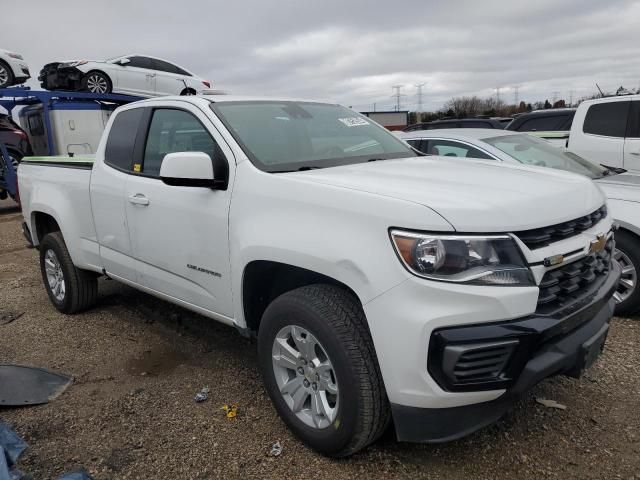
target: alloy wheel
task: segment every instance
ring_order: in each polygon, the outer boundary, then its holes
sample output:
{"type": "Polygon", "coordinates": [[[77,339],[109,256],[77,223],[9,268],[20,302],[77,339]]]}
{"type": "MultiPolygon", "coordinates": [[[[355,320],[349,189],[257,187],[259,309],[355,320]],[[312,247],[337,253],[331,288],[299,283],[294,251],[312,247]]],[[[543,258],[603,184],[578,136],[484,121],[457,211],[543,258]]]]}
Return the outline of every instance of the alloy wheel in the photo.
{"type": "Polygon", "coordinates": [[[66,292],[66,285],[63,272],[62,267],[56,254],[51,248],[45,254],[45,260],[44,260],[47,279],[50,289],[54,297],[58,302],[62,302],[64,300],[66,292]]]}
{"type": "Polygon", "coordinates": [[[107,92],[108,88],[108,84],[106,79],[101,75],[97,74],[93,74],[88,77],[87,82],[87,88],[90,92],[94,93],[98,93],[102,94],[107,92]]]}
{"type": "Polygon", "coordinates": [[[2,65],[0,65],[0,86],[4,86],[8,83],[9,77],[9,73],[6,67],[2,65]]]}
{"type": "Polygon", "coordinates": [[[628,299],[634,292],[637,284],[637,272],[630,258],[622,251],[617,248],[614,252],[614,259],[617,260],[622,270],[620,279],[614,297],[617,304],[621,303],[628,299]]]}
{"type": "Polygon", "coordinates": [[[272,350],[272,365],[277,385],[284,400],[296,417],[308,426],[317,429],[329,428],[337,416],[339,405],[339,395],[337,379],[332,363],[324,348],[315,336],[307,330],[299,326],[289,325],[280,330],[274,340],[272,350]]]}

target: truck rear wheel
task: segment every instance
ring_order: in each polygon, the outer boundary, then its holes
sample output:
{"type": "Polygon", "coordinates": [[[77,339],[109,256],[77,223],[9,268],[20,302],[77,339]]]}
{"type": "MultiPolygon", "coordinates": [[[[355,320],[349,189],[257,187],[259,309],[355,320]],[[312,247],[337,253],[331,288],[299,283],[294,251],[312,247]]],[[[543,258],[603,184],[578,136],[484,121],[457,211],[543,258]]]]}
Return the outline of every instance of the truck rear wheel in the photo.
{"type": "Polygon", "coordinates": [[[97,298],[97,277],[94,273],[76,268],[71,259],[61,232],[55,232],[45,235],[40,245],[40,264],[44,284],[50,299],[54,306],[62,313],[71,314],[87,309],[95,305],[97,298]]]}
{"type": "Polygon", "coordinates": [[[265,311],[259,328],[258,343],[259,362],[266,388],[280,416],[291,430],[309,446],[323,454],[335,457],[348,456],[372,443],[385,431],[390,421],[390,410],[372,341],[361,305],[349,291],[332,285],[310,285],[285,293],[273,301],[265,311]]]}

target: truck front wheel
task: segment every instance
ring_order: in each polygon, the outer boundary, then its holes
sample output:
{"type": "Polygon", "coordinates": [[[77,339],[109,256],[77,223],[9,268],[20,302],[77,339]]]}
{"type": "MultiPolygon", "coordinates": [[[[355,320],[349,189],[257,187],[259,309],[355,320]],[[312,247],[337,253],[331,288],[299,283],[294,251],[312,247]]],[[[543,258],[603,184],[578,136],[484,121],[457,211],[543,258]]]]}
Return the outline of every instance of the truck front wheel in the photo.
{"type": "Polygon", "coordinates": [[[638,287],[638,272],[640,272],[640,243],[638,237],[624,230],[620,229],[615,234],[616,248],[614,257],[621,266],[622,272],[619,284],[614,296],[616,303],[615,314],[622,315],[628,316],[636,314],[640,309],[640,290],[638,287]]]}
{"type": "Polygon", "coordinates": [[[310,285],[285,293],[273,301],[266,310],[260,324],[258,339],[259,362],[266,389],[277,411],[289,428],[310,447],[326,455],[337,457],[348,456],[372,443],[384,432],[390,422],[390,411],[373,344],[360,303],[349,291],[332,285],[310,285]]]}
{"type": "Polygon", "coordinates": [[[76,268],[71,259],[61,232],[55,232],[45,235],[40,245],[40,261],[41,271],[45,287],[52,303],[61,313],[72,314],[87,309],[95,305],[97,298],[97,277],[94,273],[76,268]]]}

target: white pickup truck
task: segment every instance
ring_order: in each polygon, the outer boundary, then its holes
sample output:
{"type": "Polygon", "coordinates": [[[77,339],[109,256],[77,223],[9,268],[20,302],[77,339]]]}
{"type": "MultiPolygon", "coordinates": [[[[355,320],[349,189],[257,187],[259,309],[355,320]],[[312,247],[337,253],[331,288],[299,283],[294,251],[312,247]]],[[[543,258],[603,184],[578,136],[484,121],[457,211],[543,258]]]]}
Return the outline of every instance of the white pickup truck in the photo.
{"type": "Polygon", "coordinates": [[[612,222],[602,193],[588,178],[564,172],[484,163],[460,165],[446,158],[422,156],[384,129],[345,107],[325,103],[206,95],[145,100],[119,108],[110,119],[94,161],[52,159],[21,163],[18,174],[26,237],[39,249],[43,282],[54,306],[63,313],[76,313],[97,303],[97,276],[104,275],[257,336],[259,362],[267,392],[285,423],[310,446],[327,455],[346,456],[375,441],[392,422],[399,441],[439,442],[460,438],[500,418],[520,395],[545,378],[559,374],[578,376],[599,356],[607,335],[620,268],[611,258],[614,245],[612,222]]]}
{"type": "Polygon", "coordinates": [[[612,167],[621,167],[631,172],[640,173],[640,94],[599,98],[582,102],[579,106],[575,114],[567,144],[569,150],[597,164],[602,164],[612,167]]]}

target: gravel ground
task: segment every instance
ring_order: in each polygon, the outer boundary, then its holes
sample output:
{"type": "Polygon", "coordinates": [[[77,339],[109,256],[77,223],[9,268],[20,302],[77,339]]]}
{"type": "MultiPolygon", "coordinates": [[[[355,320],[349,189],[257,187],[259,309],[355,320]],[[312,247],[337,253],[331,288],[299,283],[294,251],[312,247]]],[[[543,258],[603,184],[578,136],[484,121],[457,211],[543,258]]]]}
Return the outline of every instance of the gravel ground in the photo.
{"type": "Polygon", "coordinates": [[[36,479],[54,478],[66,471],[84,467],[97,479],[158,478],[206,479],[211,478],[309,478],[320,476],[334,478],[399,478],[496,479],[531,478],[640,479],[640,320],[615,318],[603,358],[580,380],[557,378],[542,383],[503,420],[463,440],[443,445],[417,445],[396,443],[391,433],[363,452],[347,460],[334,461],[315,454],[296,440],[279,420],[263,388],[256,367],[256,347],[231,329],[108,280],[101,280],[99,305],[93,310],[76,316],[62,316],[51,306],[41,282],[36,251],[27,249],[19,230],[19,213],[0,204],[0,315],[24,313],[18,320],[0,327],[0,362],[41,366],[73,375],[76,381],[63,395],[45,406],[0,410],[0,416],[30,443],[18,466],[36,479]],[[535,402],[536,398],[553,399],[567,406],[566,410],[550,409],[535,402]],[[194,404],[193,397],[204,385],[212,387],[208,402],[194,404]],[[230,420],[220,408],[225,404],[238,405],[237,417],[230,420]],[[282,456],[272,457],[267,454],[277,440],[284,446],[282,456]]]}

